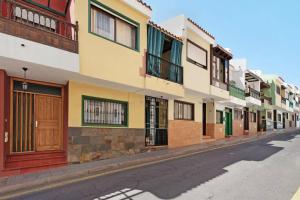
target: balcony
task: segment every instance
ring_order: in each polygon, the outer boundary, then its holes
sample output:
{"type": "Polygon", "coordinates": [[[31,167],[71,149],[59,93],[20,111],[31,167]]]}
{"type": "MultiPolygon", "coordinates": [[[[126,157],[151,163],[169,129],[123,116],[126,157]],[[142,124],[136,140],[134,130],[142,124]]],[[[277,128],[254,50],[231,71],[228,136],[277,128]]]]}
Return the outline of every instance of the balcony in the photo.
{"type": "Polygon", "coordinates": [[[267,109],[272,109],[271,105],[272,106],[273,105],[272,100],[272,98],[270,97],[266,97],[268,96],[261,95],[261,102],[264,108],[267,109]]]}
{"type": "Polygon", "coordinates": [[[224,90],[228,91],[228,84],[221,81],[215,78],[212,78],[212,85],[221,89],[224,90]]]}
{"type": "Polygon", "coordinates": [[[248,90],[246,94],[246,97],[252,97],[256,99],[261,100],[261,96],[260,92],[250,87],[248,87],[248,90]]]}
{"type": "Polygon", "coordinates": [[[78,24],[73,24],[55,16],[29,6],[25,3],[8,0],[0,0],[0,33],[2,33],[14,36],[32,41],[64,50],[74,53],[78,53],[78,24]]]}
{"type": "Polygon", "coordinates": [[[262,102],[261,101],[261,96],[260,92],[250,87],[249,86],[246,90],[246,95],[245,93],[246,98],[246,102],[247,106],[261,106],[262,102]]]}
{"type": "Polygon", "coordinates": [[[281,97],[281,103],[285,105],[286,105],[287,101],[287,98],[283,97],[281,97]]]}
{"type": "Polygon", "coordinates": [[[149,75],[176,83],[183,85],[183,67],[175,64],[167,60],[157,56],[147,53],[147,68],[146,73],[149,75]],[[151,66],[152,68],[149,67],[151,66]]]}
{"type": "Polygon", "coordinates": [[[232,96],[240,99],[245,100],[245,91],[233,85],[230,85],[229,88],[229,92],[230,96],[232,96]]]}

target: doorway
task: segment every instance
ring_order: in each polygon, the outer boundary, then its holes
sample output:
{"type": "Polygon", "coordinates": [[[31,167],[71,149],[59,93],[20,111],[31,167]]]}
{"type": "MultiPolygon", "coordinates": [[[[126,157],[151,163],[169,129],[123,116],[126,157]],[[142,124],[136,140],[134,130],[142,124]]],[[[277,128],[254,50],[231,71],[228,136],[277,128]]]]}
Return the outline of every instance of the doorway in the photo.
{"type": "Polygon", "coordinates": [[[226,108],[225,111],[225,136],[227,136],[227,137],[232,135],[232,109],[230,109],[226,108]]]}
{"type": "Polygon", "coordinates": [[[282,115],[283,123],[282,121],[283,125],[283,129],[287,128],[286,127],[286,123],[285,125],[286,119],[286,113],[283,113],[282,115]]]}
{"type": "Polygon", "coordinates": [[[277,111],[275,110],[273,111],[274,125],[274,129],[277,129],[277,111]]]}
{"type": "Polygon", "coordinates": [[[207,135],[206,124],[207,123],[206,118],[206,107],[207,109],[206,103],[203,103],[202,106],[203,106],[202,111],[203,109],[202,118],[202,124],[203,128],[202,126],[203,130],[203,136],[206,136],[207,135]]]}
{"type": "Polygon", "coordinates": [[[12,99],[12,125],[11,129],[12,134],[11,147],[11,153],[20,153],[35,152],[59,150],[63,150],[63,91],[62,87],[51,86],[47,85],[42,85],[35,83],[28,83],[28,89],[23,91],[22,85],[22,81],[15,80],[11,83],[13,84],[12,99]]]}
{"type": "Polygon", "coordinates": [[[244,108],[244,131],[249,131],[249,108],[244,108]]]}
{"type": "Polygon", "coordinates": [[[145,142],[146,146],[159,146],[168,145],[168,100],[152,97],[146,96],[145,99],[145,119],[146,135],[145,142]]]}
{"type": "Polygon", "coordinates": [[[257,131],[260,132],[261,130],[262,125],[261,124],[261,111],[258,110],[257,113],[257,131]]]}

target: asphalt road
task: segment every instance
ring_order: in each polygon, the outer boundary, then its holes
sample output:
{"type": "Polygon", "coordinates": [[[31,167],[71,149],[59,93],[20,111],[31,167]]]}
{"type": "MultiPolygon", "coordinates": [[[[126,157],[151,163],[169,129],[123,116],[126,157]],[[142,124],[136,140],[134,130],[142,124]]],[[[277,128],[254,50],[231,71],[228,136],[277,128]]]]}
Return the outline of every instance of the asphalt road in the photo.
{"type": "Polygon", "coordinates": [[[195,200],[290,200],[300,186],[300,131],[277,136],[253,142],[211,151],[191,156],[144,167],[121,172],[92,179],[20,197],[15,199],[22,200],[26,199],[35,200],[80,200],[118,200],[122,199],[143,200],[170,199],[195,200]]]}

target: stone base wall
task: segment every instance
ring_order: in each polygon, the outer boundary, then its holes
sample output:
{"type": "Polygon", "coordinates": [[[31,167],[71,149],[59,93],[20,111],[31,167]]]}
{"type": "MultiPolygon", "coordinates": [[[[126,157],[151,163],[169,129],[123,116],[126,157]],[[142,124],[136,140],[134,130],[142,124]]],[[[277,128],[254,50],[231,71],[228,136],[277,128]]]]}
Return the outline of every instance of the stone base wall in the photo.
{"type": "Polygon", "coordinates": [[[100,159],[105,159],[125,155],[139,153],[145,149],[145,133],[144,129],[115,128],[89,128],[86,127],[82,128],[69,128],[68,133],[68,162],[74,163],[79,162],[83,162],[100,159]]]}
{"type": "Polygon", "coordinates": [[[225,125],[223,124],[207,124],[207,135],[210,136],[215,139],[221,139],[225,138],[225,125]]]}
{"type": "Polygon", "coordinates": [[[233,120],[233,136],[240,136],[244,135],[244,124],[243,120],[233,120]]]}
{"type": "Polygon", "coordinates": [[[195,144],[199,144],[201,142],[202,130],[202,126],[200,122],[189,121],[185,120],[170,120],[168,126],[168,146],[169,148],[173,148],[187,146],[195,144]]]}

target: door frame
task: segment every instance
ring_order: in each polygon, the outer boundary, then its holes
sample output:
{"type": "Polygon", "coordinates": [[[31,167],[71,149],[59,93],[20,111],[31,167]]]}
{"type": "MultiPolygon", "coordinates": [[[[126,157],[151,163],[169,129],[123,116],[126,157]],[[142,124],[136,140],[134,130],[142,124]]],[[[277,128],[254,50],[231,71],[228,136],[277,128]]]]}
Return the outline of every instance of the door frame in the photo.
{"type": "Polygon", "coordinates": [[[207,135],[207,130],[206,126],[207,126],[206,122],[207,122],[206,118],[207,110],[207,105],[208,104],[204,103],[202,105],[202,130],[203,128],[202,132],[203,131],[202,135],[205,136],[207,135]]]}
{"type": "MultiPolygon", "coordinates": [[[[168,133],[168,121],[169,103],[168,99],[160,98],[153,96],[145,96],[145,145],[146,147],[157,146],[168,146],[168,142],[169,138],[168,133]],[[161,143],[157,142],[157,140],[155,136],[154,139],[154,144],[149,144],[147,140],[147,106],[149,106],[149,113],[151,110],[151,106],[152,105],[147,105],[147,98],[152,99],[150,100],[155,100],[154,110],[155,114],[155,121],[153,121],[154,128],[149,128],[149,135],[151,129],[155,131],[154,132],[155,135],[159,133],[159,131],[161,131],[161,135],[165,135],[166,139],[165,137],[165,142],[163,138],[161,143]],[[156,100],[161,100],[166,102],[166,111],[165,109],[166,115],[166,127],[165,129],[157,128],[157,120],[159,120],[159,113],[158,113],[157,112],[157,108],[160,108],[156,106],[156,100]],[[158,117],[157,118],[157,113],[158,115],[158,117]]],[[[149,124],[150,126],[150,121],[149,124]]],[[[149,103],[151,104],[151,102],[149,103]]]]}
{"type": "MultiPolygon", "coordinates": [[[[61,96],[60,96],[62,100],[62,125],[63,123],[62,132],[62,150],[56,151],[44,151],[40,152],[36,151],[30,152],[13,152],[12,150],[13,134],[13,105],[14,81],[24,81],[24,79],[23,78],[13,77],[9,77],[10,87],[9,96],[10,94],[9,110],[10,108],[9,115],[9,142],[7,143],[9,151],[5,154],[9,155],[13,155],[20,154],[24,155],[31,154],[37,154],[47,152],[67,152],[67,143],[68,121],[68,83],[65,85],[53,83],[46,82],[42,81],[30,80],[27,79],[26,82],[41,85],[57,87],[61,88],[61,96]]],[[[36,94],[50,96],[55,96],[57,95],[43,94],[36,93],[36,94]]]]}
{"type": "Polygon", "coordinates": [[[232,136],[233,134],[233,118],[232,113],[233,113],[231,108],[225,108],[225,136],[232,136]]]}

